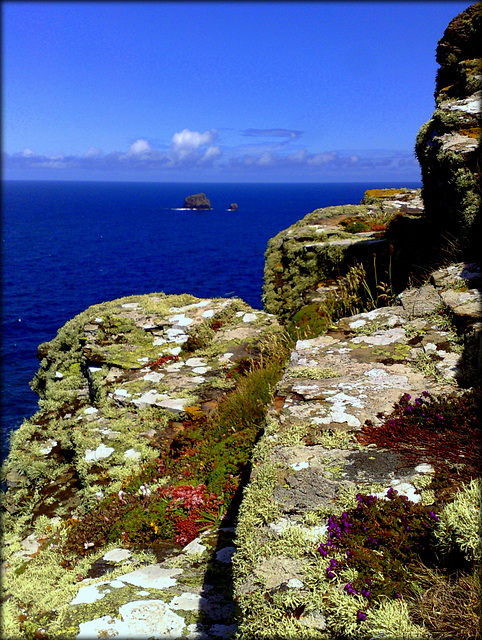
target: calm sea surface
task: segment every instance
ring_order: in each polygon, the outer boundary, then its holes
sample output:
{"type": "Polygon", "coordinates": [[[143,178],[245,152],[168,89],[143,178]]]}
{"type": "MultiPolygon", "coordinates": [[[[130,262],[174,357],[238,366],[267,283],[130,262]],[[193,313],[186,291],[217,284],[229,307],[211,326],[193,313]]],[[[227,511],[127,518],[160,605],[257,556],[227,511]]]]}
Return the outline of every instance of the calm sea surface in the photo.
{"type": "Polygon", "coordinates": [[[420,183],[287,184],[202,184],[51,182],[12,182],[3,183],[2,204],[2,260],[3,264],[1,369],[2,395],[1,434],[5,448],[9,433],[37,410],[37,397],[28,386],[38,367],[36,349],[39,344],[54,337],[57,331],[66,321],[93,304],[123,296],[164,291],[168,294],[187,292],[200,297],[239,296],[255,308],[260,308],[265,248],[270,238],[316,208],[336,204],[359,203],[366,189],[397,186],[420,187],[420,183]],[[186,195],[205,191],[214,209],[208,212],[179,210],[186,195]],[[238,203],[239,212],[226,211],[232,202],[238,203]]]}

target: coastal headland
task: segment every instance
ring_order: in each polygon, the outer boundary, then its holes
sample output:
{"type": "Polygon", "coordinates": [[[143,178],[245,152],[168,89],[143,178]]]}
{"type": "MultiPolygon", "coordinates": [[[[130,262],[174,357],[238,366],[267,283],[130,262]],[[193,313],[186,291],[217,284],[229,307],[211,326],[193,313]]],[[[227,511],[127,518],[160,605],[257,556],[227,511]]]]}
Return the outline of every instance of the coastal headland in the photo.
{"type": "Polygon", "coordinates": [[[423,175],[423,189],[377,189],[366,192],[362,203],[316,209],[270,240],[266,253],[262,312],[235,298],[198,298],[190,295],[138,294],[92,306],[59,328],[56,338],[38,347],[40,366],[31,386],[39,395],[39,410],[14,433],[4,469],[2,576],[4,638],[188,638],[193,639],[238,638],[348,639],[474,637],[480,632],[480,404],[482,271],[478,259],[480,239],[480,176],[481,6],[474,4],[452,21],[439,43],[435,112],[417,136],[416,151],[423,175]]]}

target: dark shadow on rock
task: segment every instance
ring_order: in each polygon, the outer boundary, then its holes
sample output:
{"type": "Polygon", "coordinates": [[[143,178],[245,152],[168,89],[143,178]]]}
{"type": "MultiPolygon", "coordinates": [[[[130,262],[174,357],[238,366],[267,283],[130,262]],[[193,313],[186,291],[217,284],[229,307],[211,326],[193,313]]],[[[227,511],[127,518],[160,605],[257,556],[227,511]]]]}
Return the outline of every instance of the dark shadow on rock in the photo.
{"type": "Polygon", "coordinates": [[[211,603],[200,620],[198,633],[200,638],[223,638],[227,640],[234,637],[238,629],[239,617],[239,610],[235,600],[232,558],[235,551],[235,532],[244,489],[249,481],[251,473],[251,463],[247,462],[241,473],[241,481],[218,529],[215,547],[212,551],[204,577],[201,596],[211,603]]]}

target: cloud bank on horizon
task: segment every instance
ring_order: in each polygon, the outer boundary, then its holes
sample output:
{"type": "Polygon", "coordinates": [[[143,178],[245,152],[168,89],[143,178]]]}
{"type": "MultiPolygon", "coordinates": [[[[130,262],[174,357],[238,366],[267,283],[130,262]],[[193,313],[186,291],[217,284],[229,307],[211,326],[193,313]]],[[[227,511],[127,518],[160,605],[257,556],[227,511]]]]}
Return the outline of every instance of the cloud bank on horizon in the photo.
{"type": "Polygon", "coordinates": [[[243,137],[260,138],[262,142],[249,145],[241,144],[234,146],[225,145],[219,131],[215,129],[203,132],[186,129],[175,133],[167,150],[142,137],[132,142],[127,151],[114,151],[105,153],[99,148],[91,147],[82,155],[40,154],[26,147],[21,153],[3,154],[4,175],[7,179],[25,174],[33,178],[58,180],[68,179],[102,179],[102,174],[120,179],[130,176],[134,179],[155,179],[161,181],[177,179],[189,171],[190,177],[228,179],[234,176],[239,179],[259,181],[277,176],[303,180],[307,178],[331,181],[344,181],[370,179],[373,169],[391,179],[419,180],[419,166],[412,152],[392,150],[333,150],[314,153],[296,144],[304,132],[285,129],[246,129],[238,134],[243,137]],[[269,139],[283,139],[273,142],[269,139]]]}
{"type": "Polygon", "coordinates": [[[420,170],[413,152],[417,132],[434,111],[433,90],[437,66],[434,50],[448,23],[471,3],[467,0],[424,2],[215,2],[116,2],[112,3],[22,2],[7,0],[2,8],[3,178],[9,180],[104,180],[194,182],[350,182],[401,181],[420,182],[420,170]]]}

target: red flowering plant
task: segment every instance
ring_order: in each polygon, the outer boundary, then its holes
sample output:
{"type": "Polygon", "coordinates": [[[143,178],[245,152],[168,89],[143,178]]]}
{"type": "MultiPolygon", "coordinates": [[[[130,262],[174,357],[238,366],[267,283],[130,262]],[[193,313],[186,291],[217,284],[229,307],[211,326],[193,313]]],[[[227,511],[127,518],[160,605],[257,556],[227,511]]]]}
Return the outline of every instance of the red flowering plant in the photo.
{"type": "Polygon", "coordinates": [[[198,536],[202,526],[202,514],[217,514],[220,507],[223,501],[220,497],[208,491],[205,484],[200,484],[195,487],[192,485],[180,485],[176,487],[168,487],[160,490],[162,494],[171,498],[166,510],[165,517],[173,523],[175,530],[174,542],[183,546],[191,541],[198,536]]]}

